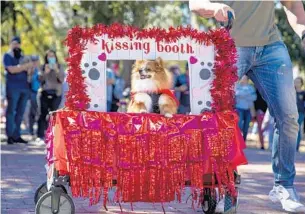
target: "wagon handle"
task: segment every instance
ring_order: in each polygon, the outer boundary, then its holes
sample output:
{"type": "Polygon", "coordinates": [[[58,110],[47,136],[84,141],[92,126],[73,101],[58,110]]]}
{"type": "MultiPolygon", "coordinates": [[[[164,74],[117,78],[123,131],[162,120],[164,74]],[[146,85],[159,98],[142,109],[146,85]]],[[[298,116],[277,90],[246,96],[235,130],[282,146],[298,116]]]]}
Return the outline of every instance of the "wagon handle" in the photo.
{"type": "MultiPolygon", "coordinates": [[[[228,31],[232,28],[233,24],[234,17],[232,12],[230,11],[227,12],[228,16],[228,21],[227,26],[224,27],[228,30],[228,31]]],[[[224,24],[225,23],[221,22],[221,26],[224,26],[224,24]]]]}

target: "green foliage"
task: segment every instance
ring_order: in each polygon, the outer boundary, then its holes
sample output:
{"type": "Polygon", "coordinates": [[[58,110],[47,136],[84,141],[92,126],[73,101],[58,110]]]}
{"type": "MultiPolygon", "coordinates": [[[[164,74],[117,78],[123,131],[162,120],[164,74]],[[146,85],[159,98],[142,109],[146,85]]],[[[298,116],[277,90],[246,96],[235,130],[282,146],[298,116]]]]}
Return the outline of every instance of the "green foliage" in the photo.
{"type": "MultiPolygon", "coordinates": [[[[2,2],[1,0],[1,7],[2,13],[1,22],[2,26],[1,43],[1,48],[2,54],[9,50],[9,45],[10,41],[13,36],[17,35],[21,37],[21,47],[25,55],[36,54],[43,58],[46,51],[50,48],[55,49],[59,49],[61,44],[57,41],[62,38],[57,38],[56,30],[53,23],[53,18],[48,8],[47,2],[27,1],[12,1],[2,2]]],[[[1,72],[3,72],[3,66],[1,62],[1,72]]]]}
{"type": "Polygon", "coordinates": [[[148,14],[148,18],[147,27],[159,27],[167,29],[168,28],[172,26],[174,27],[181,26],[183,13],[180,6],[180,2],[176,2],[172,4],[160,5],[156,5],[156,6],[153,10],[153,11],[148,14]]]}
{"type": "Polygon", "coordinates": [[[108,25],[116,22],[124,24],[128,24],[140,27],[144,27],[147,23],[148,19],[148,15],[153,7],[158,4],[166,4],[162,2],[146,1],[148,2],[126,1],[82,1],[81,4],[82,9],[87,13],[90,12],[91,14],[91,19],[92,24],[101,23],[108,25]]]}

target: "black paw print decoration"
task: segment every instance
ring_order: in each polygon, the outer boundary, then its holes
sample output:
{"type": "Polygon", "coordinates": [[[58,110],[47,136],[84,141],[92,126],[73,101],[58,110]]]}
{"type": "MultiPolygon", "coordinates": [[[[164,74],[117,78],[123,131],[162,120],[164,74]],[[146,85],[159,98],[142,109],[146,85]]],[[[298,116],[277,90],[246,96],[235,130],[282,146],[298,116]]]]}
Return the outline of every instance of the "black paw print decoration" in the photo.
{"type": "Polygon", "coordinates": [[[98,80],[100,77],[100,72],[95,68],[97,64],[97,62],[92,62],[92,67],[90,67],[89,63],[84,63],[85,70],[82,70],[82,74],[84,74],[88,73],[88,77],[92,80],[98,80]]]}

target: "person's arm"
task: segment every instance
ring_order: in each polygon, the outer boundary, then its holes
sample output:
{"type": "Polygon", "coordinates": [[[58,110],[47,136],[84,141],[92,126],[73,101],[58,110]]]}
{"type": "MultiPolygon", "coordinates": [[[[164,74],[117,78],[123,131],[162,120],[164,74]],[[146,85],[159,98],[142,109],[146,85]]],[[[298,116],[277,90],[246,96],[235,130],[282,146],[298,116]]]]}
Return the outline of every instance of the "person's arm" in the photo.
{"type": "Polygon", "coordinates": [[[39,72],[39,79],[42,84],[45,80],[45,74],[46,68],[48,70],[49,69],[47,65],[46,63],[44,66],[43,64],[39,72]]]}
{"type": "MultiPolygon", "coordinates": [[[[300,1],[281,1],[281,2],[284,7],[287,17],[289,23],[292,28],[301,39],[304,34],[305,34],[305,13],[303,3],[300,1]]],[[[303,39],[303,43],[304,45],[304,41],[305,39],[303,39]]]]}
{"type": "Polygon", "coordinates": [[[26,71],[33,66],[33,63],[32,62],[26,63],[22,65],[13,65],[12,61],[12,57],[10,55],[6,54],[4,56],[3,63],[5,68],[9,73],[14,74],[19,73],[25,71],[26,71]]]}
{"type": "Polygon", "coordinates": [[[174,91],[181,92],[185,92],[187,89],[188,88],[185,83],[182,83],[183,80],[180,79],[181,77],[182,76],[178,77],[174,88],[174,91]]]}
{"type": "Polygon", "coordinates": [[[58,65],[57,64],[57,68],[55,69],[57,69],[56,76],[59,83],[63,83],[65,78],[65,73],[63,69],[62,70],[62,66],[58,65]]]}
{"type": "Polygon", "coordinates": [[[107,71],[107,85],[114,85],[115,83],[115,76],[113,72],[111,71],[107,71]]]}
{"type": "Polygon", "coordinates": [[[210,18],[215,17],[216,20],[222,22],[224,22],[228,20],[228,14],[227,16],[228,11],[231,11],[234,17],[235,17],[233,9],[225,4],[221,3],[213,3],[208,0],[189,0],[189,7],[191,11],[205,18],[210,18]]]}

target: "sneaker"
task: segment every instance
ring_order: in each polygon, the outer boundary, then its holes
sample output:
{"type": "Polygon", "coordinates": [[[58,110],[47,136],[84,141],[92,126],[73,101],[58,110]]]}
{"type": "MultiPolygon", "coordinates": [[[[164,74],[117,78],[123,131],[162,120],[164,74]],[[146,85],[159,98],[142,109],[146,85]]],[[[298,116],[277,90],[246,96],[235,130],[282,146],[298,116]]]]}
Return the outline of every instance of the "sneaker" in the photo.
{"type": "Polygon", "coordinates": [[[26,144],[29,143],[20,137],[16,139],[15,140],[16,143],[21,143],[26,144]]]}
{"type": "Polygon", "coordinates": [[[15,143],[16,143],[14,139],[12,137],[8,137],[7,142],[7,144],[11,145],[15,143]]]}
{"type": "Polygon", "coordinates": [[[270,191],[269,196],[270,200],[274,202],[281,202],[282,206],[283,209],[288,212],[305,212],[305,206],[298,200],[300,200],[298,195],[297,194],[295,189],[293,188],[286,188],[280,185],[278,186],[274,186],[272,190],[270,191]]]}
{"type": "Polygon", "coordinates": [[[44,145],[45,144],[44,139],[37,137],[35,141],[36,144],[39,145],[44,145]]]}

